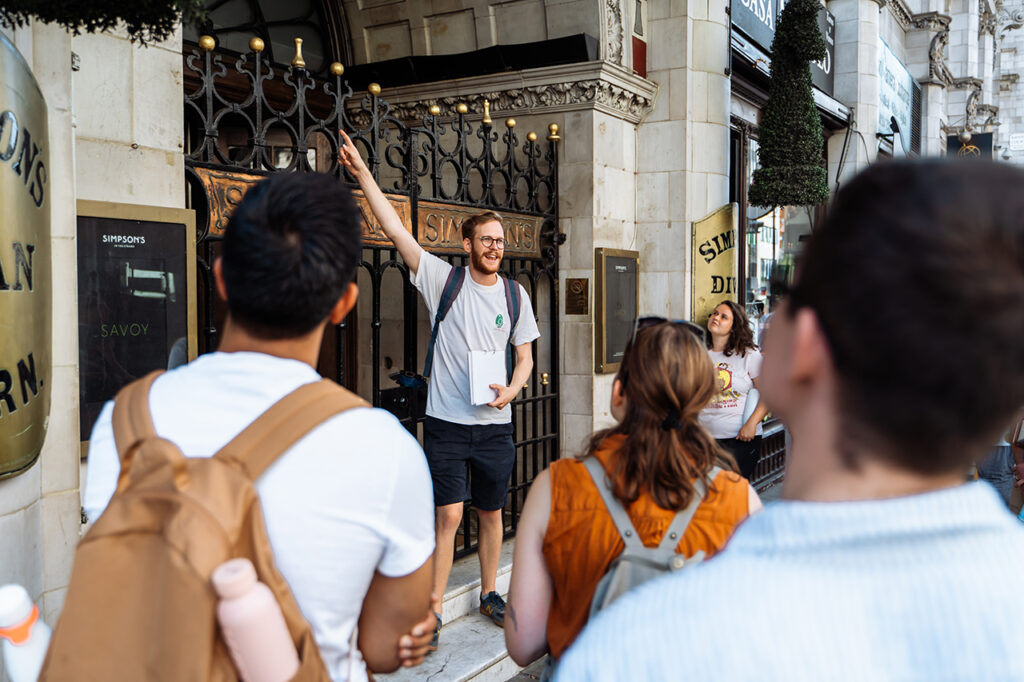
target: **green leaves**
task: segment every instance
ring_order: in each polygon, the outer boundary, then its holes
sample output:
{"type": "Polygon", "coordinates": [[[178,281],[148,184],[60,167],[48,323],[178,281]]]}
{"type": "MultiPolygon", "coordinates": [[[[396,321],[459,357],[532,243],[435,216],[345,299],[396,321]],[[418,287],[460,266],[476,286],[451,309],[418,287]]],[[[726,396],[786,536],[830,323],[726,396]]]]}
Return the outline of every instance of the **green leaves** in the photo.
{"type": "Polygon", "coordinates": [[[153,42],[161,42],[172,35],[180,23],[200,23],[207,18],[203,0],[0,0],[0,23],[14,27],[23,26],[33,19],[46,23],[57,23],[75,34],[107,31],[123,23],[130,39],[144,45],[153,42]]]}
{"type": "Polygon", "coordinates": [[[761,168],[755,171],[748,199],[751,204],[766,207],[792,205],[815,205],[828,200],[827,172],[822,166],[824,143],[821,122],[812,94],[809,61],[823,59],[826,54],[826,45],[817,24],[817,15],[821,4],[815,0],[790,0],[782,12],[772,46],[772,59],[769,97],[759,128],[759,157],[761,168]]]}

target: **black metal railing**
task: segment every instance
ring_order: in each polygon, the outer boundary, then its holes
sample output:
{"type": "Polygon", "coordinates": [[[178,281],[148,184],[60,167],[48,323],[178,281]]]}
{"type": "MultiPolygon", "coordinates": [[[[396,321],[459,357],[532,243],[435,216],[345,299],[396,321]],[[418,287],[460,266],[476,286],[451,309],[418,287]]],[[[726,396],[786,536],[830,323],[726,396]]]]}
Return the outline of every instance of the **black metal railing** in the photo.
{"type": "MultiPolygon", "coordinates": [[[[535,254],[508,254],[503,265],[505,273],[525,286],[544,334],[534,345],[535,368],[523,395],[512,405],[518,456],[506,512],[506,534],[513,534],[527,489],[538,472],[558,457],[559,398],[558,389],[558,247],[566,237],[558,232],[557,192],[558,126],[551,125],[544,141],[531,132],[521,138],[511,118],[496,127],[485,109],[483,120],[469,120],[465,104],[448,113],[432,105],[427,116],[415,122],[397,120],[375,83],[357,97],[344,79],[341,64],[331,64],[327,80],[312,79],[298,58],[289,69],[271,65],[262,54],[263,41],[251,39],[249,53],[239,54],[217,49],[214,39],[204,36],[197,45],[186,44],[184,57],[186,145],[185,162],[190,206],[197,211],[197,250],[202,352],[216,348],[221,311],[214,293],[210,267],[218,251],[223,223],[218,218],[256,178],[276,172],[325,172],[354,187],[354,182],[338,161],[341,128],[346,131],[365,157],[369,168],[384,190],[408,203],[413,236],[420,239],[419,202],[437,202],[454,207],[512,212],[536,218],[539,224],[539,248],[535,254]],[[220,195],[211,190],[209,171],[219,172],[227,184],[220,195]]],[[[381,385],[397,360],[406,369],[417,371],[422,361],[422,308],[404,265],[388,242],[367,243],[360,266],[360,306],[370,305],[369,316],[356,312],[330,332],[324,342],[331,361],[320,370],[379,404],[390,389],[381,385]],[[387,319],[382,311],[393,293],[401,302],[401,320],[387,319]],[[401,293],[392,292],[387,281],[394,271],[401,280],[401,293]],[[370,377],[360,385],[368,367],[370,377]]],[[[468,553],[475,547],[475,527],[467,513],[457,555],[468,553]]],[[[412,433],[419,433],[418,416],[413,411],[399,415],[412,433]]],[[[451,263],[463,264],[465,256],[446,254],[451,263]]]]}

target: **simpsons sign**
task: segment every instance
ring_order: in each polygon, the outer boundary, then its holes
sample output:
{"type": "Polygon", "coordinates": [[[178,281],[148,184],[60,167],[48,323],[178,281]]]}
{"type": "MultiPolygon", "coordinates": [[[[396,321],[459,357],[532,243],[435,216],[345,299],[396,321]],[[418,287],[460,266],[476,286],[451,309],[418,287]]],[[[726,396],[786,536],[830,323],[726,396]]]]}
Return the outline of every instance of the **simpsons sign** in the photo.
{"type": "Polygon", "coordinates": [[[737,271],[738,267],[737,248],[737,226],[738,204],[727,204],[703,219],[693,223],[691,253],[692,319],[702,326],[715,307],[725,299],[737,300],[738,292],[737,271]]]}
{"type": "Polygon", "coordinates": [[[50,401],[51,367],[50,214],[48,175],[48,138],[46,105],[38,86],[21,55],[7,39],[0,34],[0,373],[0,478],[12,476],[29,468],[37,460],[44,441],[50,401]]]}

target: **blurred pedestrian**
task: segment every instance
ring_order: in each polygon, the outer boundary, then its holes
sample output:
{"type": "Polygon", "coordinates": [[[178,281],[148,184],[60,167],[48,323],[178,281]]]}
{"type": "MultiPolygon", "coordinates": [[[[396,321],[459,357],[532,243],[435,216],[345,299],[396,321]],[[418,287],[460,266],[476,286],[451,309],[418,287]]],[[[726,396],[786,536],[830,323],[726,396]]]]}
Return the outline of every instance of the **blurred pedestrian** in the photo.
{"type": "Polygon", "coordinates": [[[708,317],[707,326],[708,331],[707,348],[715,369],[719,390],[700,414],[700,422],[711,434],[737,461],[741,475],[749,480],[753,477],[760,454],[763,429],[761,423],[767,413],[767,409],[759,398],[758,379],[761,372],[762,356],[754,341],[750,323],[743,308],[732,300],[725,300],[717,306],[708,317]],[[749,397],[755,405],[746,404],[749,397]]]}
{"type": "MultiPolygon", "coordinates": [[[[429,608],[432,577],[433,528],[429,472],[418,444],[389,412],[363,406],[330,417],[282,454],[255,482],[274,559],[313,633],[326,669],[334,680],[367,680],[366,663],[376,672],[421,662],[435,622],[429,608]],[[358,649],[351,648],[358,624],[358,649]]],[[[211,277],[228,310],[218,349],[156,378],[149,394],[149,406],[156,435],[174,443],[188,457],[211,457],[272,406],[298,388],[321,380],[316,368],[325,326],[339,324],[355,305],[358,292],[354,279],[361,255],[360,217],[347,189],[327,175],[277,174],[249,189],[226,228],[220,257],[213,264],[211,277]]],[[[104,407],[91,433],[83,506],[89,518],[98,519],[114,495],[121,469],[112,421],[113,401],[104,407]]],[[[116,656],[117,642],[110,642],[110,653],[116,656]]]]}
{"type": "Polygon", "coordinates": [[[703,345],[700,328],[663,320],[639,329],[628,346],[612,388],[611,411],[619,423],[592,436],[583,457],[556,461],[534,480],[518,525],[505,634],[510,656],[522,666],[549,652],[557,660],[587,623],[596,587],[625,546],[585,461],[595,458],[645,546],[657,548],[677,513],[695,502],[699,504],[691,521],[674,545],[676,553],[689,558],[701,552],[710,557],[723,547],[737,524],[762,505],[750,485],[736,473],[731,459],[698,422],[699,412],[717,390],[711,364],[703,345]],[[702,499],[696,481],[709,491],[702,499]]]}
{"type": "Polygon", "coordinates": [[[767,404],[793,432],[782,499],[744,523],[716,559],[649,583],[622,598],[595,618],[559,663],[559,680],[677,679],[691,674],[703,680],[1023,680],[1024,657],[1017,655],[1024,629],[1012,591],[1016,569],[1024,565],[1024,530],[989,485],[963,480],[972,460],[984,453],[1024,399],[1024,238],[1024,171],[1000,163],[952,161],[879,162],[845,185],[808,243],[787,300],[773,317],[760,384],[767,404]]]}

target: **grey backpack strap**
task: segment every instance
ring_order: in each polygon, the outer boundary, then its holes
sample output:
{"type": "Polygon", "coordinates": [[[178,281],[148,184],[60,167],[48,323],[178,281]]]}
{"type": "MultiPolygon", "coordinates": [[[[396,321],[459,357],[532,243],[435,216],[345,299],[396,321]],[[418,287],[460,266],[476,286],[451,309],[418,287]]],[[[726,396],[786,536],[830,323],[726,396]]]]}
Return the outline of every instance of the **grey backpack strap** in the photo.
{"type": "Polygon", "coordinates": [[[591,455],[583,460],[585,466],[599,492],[606,507],[625,545],[625,550],[643,550],[644,547],[624,507],[615,497],[608,482],[606,473],[603,466],[596,456],[591,455]]]}
{"type": "MultiPolygon", "coordinates": [[[[678,512],[666,531],[658,548],[659,555],[669,558],[675,553],[675,549],[690,523],[696,511],[706,496],[706,488],[703,481],[699,479],[694,482],[695,495],[688,506],[678,512]]],[[[714,466],[707,476],[712,482],[721,471],[720,467],[714,466]]],[[[703,559],[704,554],[701,550],[687,561],[699,560],[703,559]]]]}

